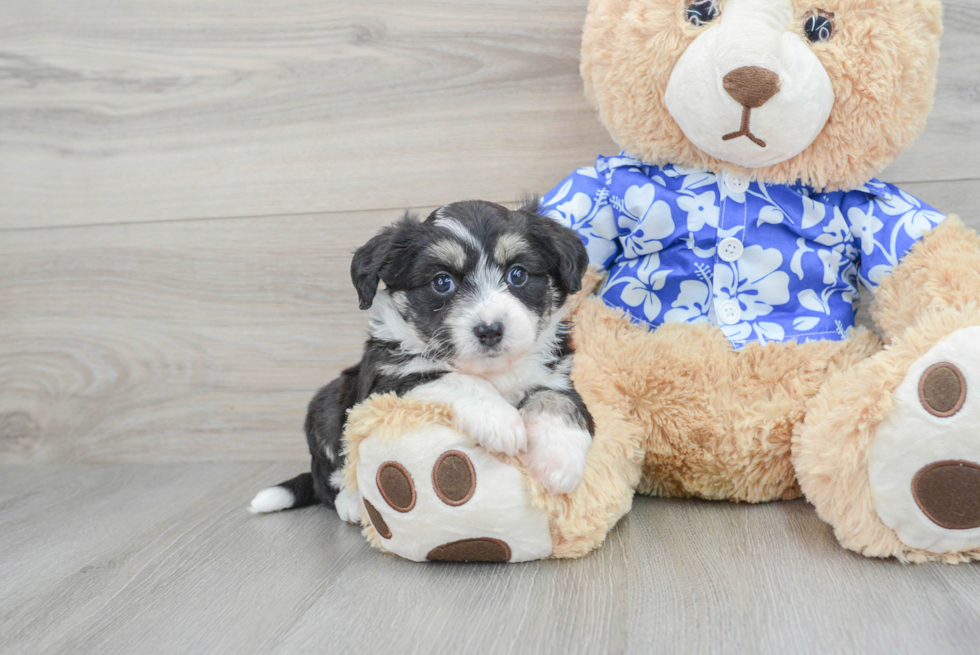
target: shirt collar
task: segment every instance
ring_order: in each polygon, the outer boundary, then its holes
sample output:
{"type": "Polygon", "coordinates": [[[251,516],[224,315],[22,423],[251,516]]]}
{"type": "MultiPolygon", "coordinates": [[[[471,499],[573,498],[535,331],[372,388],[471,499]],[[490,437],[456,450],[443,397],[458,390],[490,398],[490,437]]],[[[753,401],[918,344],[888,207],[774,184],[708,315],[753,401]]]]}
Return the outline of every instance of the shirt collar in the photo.
{"type": "MultiPolygon", "coordinates": [[[[700,169],[683,167],[672,165],[661,167],[656,165],[645,163],[633,157],[622,151],[618,155],[610,157],[601,157],[597,162],[597,171],[602,172],[609,172],[621,168],[642,168],[646,174],[650,174],[654,171],[662,171],[670,177],[674,177],[678,175],[688,175],[698,173],[711,174],[700,169]]],[[[877,198],[886,199],[891,196],[886,184],[875,178],[871,178],[865,185],[854,189],[877,198]]],[[[799,188],[803,194],[812,197],[820,194],[798,181],[796,183],[781,185],[788,187],[799,188]]]]}

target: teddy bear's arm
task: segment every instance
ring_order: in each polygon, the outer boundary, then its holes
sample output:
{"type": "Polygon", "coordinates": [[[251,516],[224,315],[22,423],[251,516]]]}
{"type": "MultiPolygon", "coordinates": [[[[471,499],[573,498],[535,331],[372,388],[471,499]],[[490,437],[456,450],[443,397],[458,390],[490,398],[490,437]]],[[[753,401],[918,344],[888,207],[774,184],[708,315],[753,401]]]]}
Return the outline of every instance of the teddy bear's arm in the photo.
{"type": "Polygon", "coordinates": [[[978,315],[980,300],[980,237],[957,217],[951,216],[926,234],[909,251],[891,273],[882,279],[876,290],[875,300],[871,308],[872,316],[887,341],[892,341],[924,320],[932,321],[937,314],[962,317],[978,315]]]}
{"type": "Polygon", "coordinates": [[[540,205],[539,212],[576,231],[581,237],[586,246],[591,264],[604,270],[608,268],[620,251],[619,232],[613,208],[610,204],[605,175],[597,171],[594,166],[576,170],[546,195],[540,205]]]}
{"type": "Polygon", "coordinates": [[[893,185],[872,179],[866,186],[843,196],[840,209],[848,225],[859,262],[858,272],[862,283],[870,290],[875,291],[883,278],[894,270],[909,251],[927,233],[946,218],[942,213],[893,185]]]}
{"type": "Polygon", "coordinates": [[[865,189],[845,196],[841,208],[849,226],[859,261],[858,272],[862,283],[876,294],[872,312],[878,326],[889,341],[934,311],[964,312],[980,298],[980,240],[955,217],[950,219],[923,202],[892,185],[872,180],[865,189]]]}

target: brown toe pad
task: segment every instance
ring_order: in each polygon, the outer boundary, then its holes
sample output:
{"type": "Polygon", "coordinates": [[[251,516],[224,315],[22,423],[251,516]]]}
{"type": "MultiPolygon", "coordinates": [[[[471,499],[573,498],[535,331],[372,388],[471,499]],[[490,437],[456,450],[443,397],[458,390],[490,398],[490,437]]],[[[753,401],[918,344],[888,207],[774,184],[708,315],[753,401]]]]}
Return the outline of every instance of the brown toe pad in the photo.
{"type": "Polygon", "coordinates": [[[386,539],[390,539],[392,536],[390,529],[377,509],[367,499],[363,499],[364,505],[370,520],[375,529],[379,535],[386,539]]]}
{"type": "Polygon", "coordinates": [[[448,451],[440,456],[433,468],[432,475],[433,487],[437,496],[445,503],[451,506],[461,506],[471,499],[476,489],[476,474],[474,466],[469,457],[459,451],[448,451]]]}
{"type": "Polygon", "coordinates": [[[399,512],[407,512],[414,508],[416,501],[416,490],[410,474],[402,465],[396,462],[389,461],[382,464],[377,471],[376,482],[379,491],[388,505],[399,512]]]}
{"type": "Polygon", "coordinates": [[[919,388],[919,395],[921,404],[929,413],[941,418],[945,418],[955,415],[963,406],[966,398],[967,388],[966,380],[959,368],[949,362],[941,362],[931,366],[925,371],[920,379],[919,388]]]}
{"type": "Polygon", "coordinates": [[[912,492],[917,504],[930,520],[941,527],[948,529],[960,530],[980,527],[980,464],[961,460],[950,460],[931,463],[919,470],[912,481],[912,492]]]}
{"type": "Polygon", "coordinates": [[[491,538],[477,538],[456,541],[437,546],[427,554],[426,559],[430,561],[463,562],[508,562],[511,557],[510,547],[503,541],[491,538]]]}

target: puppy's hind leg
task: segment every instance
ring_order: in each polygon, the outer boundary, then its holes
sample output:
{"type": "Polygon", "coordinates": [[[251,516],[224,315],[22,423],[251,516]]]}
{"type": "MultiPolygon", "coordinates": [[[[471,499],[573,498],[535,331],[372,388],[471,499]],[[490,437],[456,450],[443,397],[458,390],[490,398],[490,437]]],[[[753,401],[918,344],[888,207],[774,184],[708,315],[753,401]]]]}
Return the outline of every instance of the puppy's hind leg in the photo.
{"type": "Polygon", "coordinates": [[[347,411],[357,403],[357,377],[359,373],[359,365],[344,371],[339,378],[322,388],[310,402],[305,427],[312,462],[311,469],[315,493],[320,502],[336,510],[341,519],[356,524],[361,522],[361,500],[360,493],[345,486],[343,480],[345,460],[343,452],[343,433],[346,421],[347,411]]]}
{"type": "Polygon", "coordinates": [[[343,520],[353,524],[360,524],[362,519],[362,503],[360,491],[350,489],[344,485],[342,469],[339,469],[331,476],[330,483],[336,494],[333,501],[333,505],[339,517],[343,520]]]}
{"type": "Polygon", "coordinates": [[[248,510],[253,513],[265,513],[308,506],[320,503],[336,509],[341,518],[352,523],[359,523],[361,519],[361,501],[359,492],[345,488],[343,481],[344,456],[342,450],[342,438],[347,410],[356,403],[356,380],[359,368],[353,367],[344,371],[339,378],[322,388],[309,403],[305,426],[309,450],[311,454],[311,471],[273,487],[259,491],[248,510]]]}
{"type": "Polygon", "coordinates": [[[311,473],[304,473],[292,479],[282,482],[275,486],[264,489],[256,494],[248,508],[249,512],[254,514],[267,513],[289,509],[294,509],[315,504],[319,501],[314,492],[313,478],[311,473]]]}

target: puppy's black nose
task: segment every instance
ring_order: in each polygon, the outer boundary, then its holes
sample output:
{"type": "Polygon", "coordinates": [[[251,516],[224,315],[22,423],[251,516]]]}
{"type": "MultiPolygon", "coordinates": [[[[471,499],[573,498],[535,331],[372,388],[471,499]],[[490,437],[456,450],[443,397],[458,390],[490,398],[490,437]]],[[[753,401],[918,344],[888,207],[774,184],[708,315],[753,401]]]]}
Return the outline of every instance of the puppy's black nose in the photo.
{"type": "Polygon", "coordinates": [[[503,334],[503,325],[499,322],[495,322],[491,324],[480,324],[474,328],[474,332],[482,345],[487,346],[495,346],[501,341],[503,334]]]}

